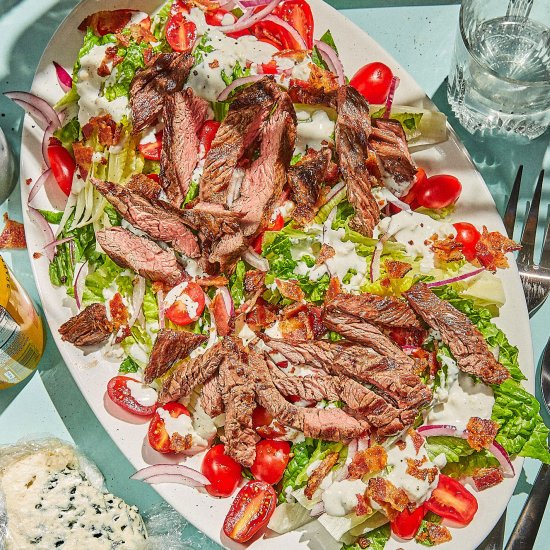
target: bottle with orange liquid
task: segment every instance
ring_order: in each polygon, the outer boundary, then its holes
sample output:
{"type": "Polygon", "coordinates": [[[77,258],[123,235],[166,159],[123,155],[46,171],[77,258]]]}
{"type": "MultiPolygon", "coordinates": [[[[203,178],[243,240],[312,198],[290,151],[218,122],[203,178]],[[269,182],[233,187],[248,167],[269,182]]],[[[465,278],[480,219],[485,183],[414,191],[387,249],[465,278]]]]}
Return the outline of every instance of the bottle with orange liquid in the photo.
{"type": "Polygon", "coordinates": [[[36,368],[44,350],[44,331],[42,322],[31,300],[26,292],[17,281],[0,255],[0,389],[8,388],[20,382],[30,375],[36,368]]]}

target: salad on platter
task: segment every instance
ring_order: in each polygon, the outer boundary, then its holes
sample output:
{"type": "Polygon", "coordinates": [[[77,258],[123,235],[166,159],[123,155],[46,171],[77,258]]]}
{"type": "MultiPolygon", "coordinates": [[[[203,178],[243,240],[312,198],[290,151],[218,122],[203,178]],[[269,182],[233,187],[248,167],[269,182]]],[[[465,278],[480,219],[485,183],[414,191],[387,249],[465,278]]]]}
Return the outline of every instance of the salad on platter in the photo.
{"type": "Polygon", "coordinates": [[[506,299],[499,271],[508,268],[507,254],[519,247],[501,233],[456,218],[454,208],[462,193],[462,183],[452,174],[427,174],[415,161],[415,151],[446,140],[446,117],[438,112],[393,103],[399,80],[383,62],[370,62],[348,80],[330,30],[316,29],[311,8],[305,0],[172,0],[151,14],[129,9],[99,11],[81,22],[83,42],[71,73],[56,63],[57,78],[65,94],[54,106],[25,91],[8,93],[45,129],[42,148],[46,171],[33,183],[28,196],[28,213],[42,231],[51,284],[66,289],[66,322],[58,329],[62,339],[87,352],[100,349],[106,361],[99,368],[118,367],[105,390],[114,405],[149,421],[143,432],[151,448],[176,459],[142,468],[132,478],[150,483],[180,483],[232,501],[222,529],[228,538],[244,544],[269,529],[282,535],[316,520],[344,549],[382,548],[391,537],[430,546],[448,541],[479,512],[476,495],[515,475],[513,458],[523,456],[550,462],[538,401],[523,388],[517,350],[493,321],[506,299]],[[36,197],[54,188],[63,194],[62,209],[36,208],[36,197]],[[186,456],[202,455],[201,471],[185,465],[186,456]]]}

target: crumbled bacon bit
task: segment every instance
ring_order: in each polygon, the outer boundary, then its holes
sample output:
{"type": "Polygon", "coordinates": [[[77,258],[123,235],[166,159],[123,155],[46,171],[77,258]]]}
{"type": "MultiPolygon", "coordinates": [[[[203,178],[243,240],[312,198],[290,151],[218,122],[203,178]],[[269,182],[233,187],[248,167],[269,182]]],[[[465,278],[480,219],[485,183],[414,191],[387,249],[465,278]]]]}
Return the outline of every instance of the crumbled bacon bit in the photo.
{"type": "Polygon", "coordinates": [[[419,460],[415,459],[407,458],[407,468],[406,473],[417,479],[421,480],[425,480],[427,479],[429,483],[433,483],[439,473],[437,467],[427,468],[420,467],[428,460],[425,456],[419,460]]]}
{"type": "Polygon", "coordinates": [[[282,319],[279,323],[279,328],[284,338],[294,339],[299,340],[306,339],[310,340],[314,338],[313,332],[309,321],[309,317],[307,311],[299,311],[298,314],[288,319],[282,319]]]}
{"type": "Polygon", "coordinates": [[[7,213],[4,213],[5,226],[0,235],[0,249],[22,249],[27,248],[23,224],[10,219],[7,213]]]}
{"type": "Polygon", "coordinates": [[[357,494],[357,500],[358,502],[356,506],[354,511],[357,516],[370,515],[373,511],[368,498],[362,494],[357,494]]]}
{"type": "MultiPolygon", "coordinates": [[[[443,262],[448,262],[463,260],[462,248],[462,244],[455,240],[454,236],[440,240],[436,234],[431,237],[431,248],[434,253],[436,260],[443,262]]],[[[430,244],[430,242],[425,244],[430,244]]]]}
{"type": "Polygon", "coordinates": [[[313,63],[309,63],[310,73],[308,81],[308,84],[315,89],[325,92],[325,93],[337,90],[339,87],[337,76],[333,73],[318,66],[313,63]]]}
{"type": "Polygon", "coordinates": [[[144,26],[140,24],[134,24],[130,26],[130,35],[135,42],[139,43],[145,42],[150,44],[156,41],[156,37],[144,26]]]}
{"type": "Polygon", "coordinates": [[[76,165],[78,166],[82,179],[86,179],[92,164],[93,155],[94,151],[92,147],[85,146],[82,142],[74,142],[73,145],[73,152],[75,159],[76,165]]]}
{"type": "Polygon", "coordinates": [[[480,468],[473,474],[472,478],[475,486],[478,491],[484,490],[491,487],[497,485],[503,481],[503,474],[499,468],[480,468]]]}
{"type": "Polygon", "coordinates": [[[97,36],[102,36],[113,33],[118,33],[131,21],[133,10],[129,9],[118,9],[116,10],[105,10],[99,11],[88,16],[80,23],[78,29],[82,31],[86,31],[88,27],[91,27],[97,36]]]}
{"type": "Polygon", "coordinates": [[[155,61],[159,54],[154,53],[153,49],[151,48],[146,48],[143,52],[143,54],[144,62],[146,66],[150,66],[155,61]]]}
{"type": "Polygon", "coordinates": [[[484,448],[488,448],[493,442],[497,434],[499,427],[497,423],[489,419],[482,419],[478,417],[471,417],[466,427],[467,440],[471,448],[479,451],[484,448]]]}
{"type": "Polygon", "coordinates": [[[412,265],[406,262],[395,260],[385,260],[385,266],[388,277],[396,279],[402,278],[407,273],[412,269],[412,265]]]}
{"type": "Polygon", "coordinates": [[[216,325],[218,334],[221,336],[228,336],[234,330],[234,318],[226,308],[225,302],[221,292],[217,292],[210,304],[209,309],[214,318],[216,325]]]}
{"type": "Polygon", "coordinates": [[[129,37],[121,33],[117,33],[116,32],[115,37],[118,43],[122,46],[126,48],[130,45],[130,41],[129,37]]]}
{"type": "Polygon", "coordinates": [[[379,477],[368,479],[368,486],[366,492],[366,496],[380,505],[384,510],[386,514],[391,521],[401,512],[406,508],[409,503],[407,495],[403,489],[395,487],[389,480],[379,477]]]}
{"type": "Polygon", "coordinates": [[[117,330],[122,326],[127,324],[129,317],[129,313],[127,308],[123,301],[121,294],[118,291],[109,302],[109,308],[111,316],[111,320],[115,331],[117,330]]]}
{"type": "Polygon", "coordinates": [[[281,314],[284,319],[289,319],[296,316],[301,312],[308,310],[308,305],[303,302],[296,302],[287,306],[282,310],[281,314]]]}
{"type": "Polygon", "coordinates": [[[244,290],[248,293],[252,293],[257,291],[263,288],[265,280],[266,273],[262,271],[258,270],[250,270],[245,273],[243,282],[244,290]]]}
{"type": "Polygon", "coordinates": [[[384,469],[387,463],[387,454],[384,448],[378,444],[367,449],[359,451],[354,455],[348,469],[348,474],[350,479],[358,479],[367,474],[376,473],[384,469]]]}
{"type": "Polygon", "coordinates": [[[437,361],[437,351],[427,351],[422,348],[418,348],[411,353],[412,357],[414,357],[416,367],[415,372],[419,375],[426,372],[433,378],[439,369],[439,365],[437,361]]]}
{"type": "Polygon", "coordinates": [[[27,185],[30,185],[32,182],[32,178],[27,178],[25,181],[27,185]]]}
{"type": "Polygon", "coordinates": [[[308,316],[314,339],[319,339],[326,333],[326,329],[323,322],[323,312],[322,308],[314,306],[308,306],[308,316]]]}
{"type": "Polygon", "coordinates": [[[431,522],[427,521],[425,523],[425,529],[418,533],[415,539],[417,542],[426,543],[433,545],[441,544],[452,540],[452,537],[447,527],[431,522]]]}
{"type": "Polygon", "coordinates": [[[482,265],[491,271],[496,271],[497,268],[507,268],[509,264],[505,256],[506,253],[516,250],[518,250],[522,247],[499,232],[489,232],[486,226],[483,226],[482,234],[475,247],[477,262],[471,262],[482,265]]]}
{"type": "Polygon", "coordinates": [[[185,437],[181,436],[177,431],[170,436],[170,450],[176,453],[180,453],[185,451],[191,448],[193,443],[191,434],[186,434],[185,437]]]}
{"type": "Polygon", "coordinates": [[[304,293],[296,280],[284,280],[276,278],[275,283],[279,291],[283,297],[296,301],[303,301],[305,297],[304,293]]]}
{"type": "Polygon", "coordinates": [[[121,126],[116,124],[109,113],[98,117],[92,117],[88,123],[82,127],[82,131],[84,138],[87,139],[91,138],[95,131],[97,133],[98,139],[101,145],[108,146],[113,146],[118,144],[121,138],[122,130],[121,126]]]}
{"type": "Polygon", "coordinates": [[[407,446],[406,442],[402,440],[397,440],[395,444],[401,451],[405,450],[406,446],[407,446]]]}
{"type": "Polygon", "coordinates": [[[276,52],[274,55],[273,53],[273,58],[289,58],[295,60],[296,62],[300,62],[304,60],[308,52],[304,50],[291,50],[287,49],[276,52]]]}
{"type": "Polygon", "coordinates": [[[220,287],[227,286],[228,282],[229,282],[227,278],[223,276],[219,275],[220,276],[206,276],[196,279],[195,281],[199,286],[208,287],[220,287]]]}
{"type": "Polygon", "coordinates": [[[325,297],[324,303],[327,304],[333,300],[337,296],[341,293],[341,285],[340,280],[336,277],[331,277],[325,297]]]}
{"type": "Polygon", "coordinates": [[[359,548],[365,549],[369,547],[370,545],[370,541],[365,537],[359,537],[357,540],[357,544],[361,547],[359,548]]]}
{"type": "Polygon", "coordinates": [[[34,252],[33,255],[33,259],[37,259],[41,258],[43,254],[39,252],[34,252]]]}
{"type": "Polygon", "coordinates": [[[308,480],[304,492],[307,499],[311,500],[314,494],[321,484],[322,482],[332,469],[337,462],[339,457],[339,453],[334,452],[328,454],[321,462],[319,466],[314,471],[308,480]]]}
{"type": "Polygon", "coordinates": [[[258,330],[266,328],[273,324],[277,320],[277,316],[274,311],[274,307],[266,302],[262,298],[258,298],[257,302],[251,311],[246,314],[246,322],[252,331],[257,332],[258,330]]]}
{"type": "Polygon", "coordinates": [[[422,435],[421,435],[415,430],[411,428],[408,430],[408,434],[411,438],[417,455],[424,443],[424,439],[422,435]]]}
{"type": "Polygon", "coordinates": [[[219,67],[219,61],[216,59],[215,58],[212,62],[208,63],[209,67],[213,69],[214,69],[219,67]]]}
{"type": "Polygon", "coordinates": [[[318,266],[324,263],[329,259],[335,256],[336,253],[333,247],[324,243],[323,243],[316,261],[315,266],[318,266]]]}

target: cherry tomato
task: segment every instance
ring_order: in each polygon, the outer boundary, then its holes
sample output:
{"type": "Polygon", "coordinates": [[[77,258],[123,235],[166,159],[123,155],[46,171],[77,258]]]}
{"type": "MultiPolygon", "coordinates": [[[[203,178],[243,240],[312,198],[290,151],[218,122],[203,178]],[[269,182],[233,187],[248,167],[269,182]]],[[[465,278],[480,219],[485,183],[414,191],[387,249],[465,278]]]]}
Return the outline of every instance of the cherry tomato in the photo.
{"type": "Polygon", "coordinates": [[[254,428],[265,427],[269,426],[273,420],[273,416],[263,407],[261,405],[257,405],[253,412],[252,417],[252,423],[254,428]]]}
{"type": "Polygon", "coordinates": [[[75,161],[69,152],[61,145],[53,144],[48,147],[47,152],[49,161],[55,178],[61,190],[62,190],[68,197],[71,191],[74,173],[76,166],[75,161]]]}
{"type": "Polygon", "coordinates": [[[242,468],[235,460],[224,453],[225,449],[224,444],[218,444],[209,449],[204,458],[201,467],[202,474],[206,476],[211,484],[206,486],[206,490],[213,496],[222,497],[228,497],[233,493],[239,484],[242,478],[242,468]]]}
{"type": "Polygon", "coordinates": [[[108,382],[107,393],[110,399],[116,404],[126,411],[141,416],[148,416],[153,414],[156,408],[156,404],[149,406],[141,405],[133,396],[127,382],[132,381],[140,384],[140,382],[133,378],[119,375],[114,377],[108,382]]]}
{"type": "Polygon", "coordinates": [[[475,497],[461,484],[457,481],[443,474],[440,474],[438,485],[432,493],[431,498],[424,503],[424,507],[444,518],[449,519],[462,526],[467,525],[471,522],[477,511],[478,507],[478,503],[475,497]]]}
{"type": "MultiPolygon", "coordinates": [[[[314,21],[310,6],[305,0],[286,0],[280,4],[272,13],[291,25],[300,35],[304,41],[307,49],[312,49],[313,45],[313,39],[314,21]]],[[[303,45],[295,39],[289,31],[270,21],[261,21],[251,28],[253,34],[260,40],[272,44],[280,50],[304,50],[303,45]]]]}
{"type": "MultiPolygon", "coordinates": [[[[220,9],[205,12],[205,20],[208,25],[214,26],[218,26],[230,24],[234,23],[238,19],[235,15],[222,8],[218,8],[220,9]],[[223,21],[225,16],[228,16],[225,24],[223,21]],[[231,21],[229,21],[229,17],[231,17],[231,21]]],[[[227,33],[227,36],[234,38],[237,38],[246,35],[250,35],[250,31],[248,28],[232,33],[227,33]]]]}
{"type": "Polygon", "coordinates": [[[204,310],[205,304],[205,296],[203,290],[197,283],[189,282],[186,287],[181,293],[184,294],[191,300],[197,303],[197,307],[195,315],[191,317],[188,312],[187,307],[183,299],[177,299],[165,312],[165,316],[174,323],[180,326],[185,326],[197,320],[204,310]]]}
{"type": "Polygon", "coordinates": [[[462,251],[465,257],[469,262],[476,258],[476,251],[475,247],[481,236],[480,232],[476,228],[475,226],[467,222],[458,222],[453,225],[457,232],[455,240],[462,244],[462,251]]]}
{"type": "Polygon", "coordinates": [[[385,103],[389,93],[392,81],[393,74],[390,68],[381,62],[372,62],[359,69],[350,81],[350,85],[357,89],[367,100],[370,104],[381,104],[385,103]]]}
{"type": "Polygon", "coordinates": [[[151,420],[148,431],[148,439],[152,448],[161,453],[167,453],[172,452],[170,436],[165,428],[165,423],[159,414],[159,409],[163,409],[169,412],[170,416],[177,419],[182,414],[190,416],[188,409],[183,405],[177,402],[169,402],[156,410],[154,416],[151,420]]]}
{"type": "Polygon", "coordinates": [[[191,50],[196,39],[197,31],[195,23],[187,19],[182,12],[179,12],[169,18],[167,23],[165,32],[167,41],[174,51],[183,52],[191,50]]]}
{"type": "Polygon", "coordinates": [[[138,148],[143,157],[150,160],[159,161],[161,156],[162,144],[162,132],[160,132],[155,134],[155,141],[153,142],[139,143],[138,148]]]}
{"type": "Polygon", "coordinates": [[[280,231],[284,226],[284,219],[281,213],[278,213],[274,221],[261,233],[253,240],[252,245],[253,249],[260,255],[262,251],[262,245],[265,231],[280,231]]]}
{"type": "Polygon", "coordinates": [[[220,122],[212,120],[207,120],[203,125],[200,131],[199,137],[201,146],[202,146],[201,150],[202,158],[206,157],[210,149],[214,138],[220,126],[220,122]]]}
{"type": "Polygon", "coordinates": [[[272,59],[272,60],[267,63],[264,63],[260,65],[262,73],[263,74],[277,74],[279,69],[276,61],[272,59]]]}
{"type": "Polygon", "coordinates": [[[456,177],[449,175],[442,174],[432,176],[417,185],[415,199],[420,206],[435,209],[439,209],[447,207],[455,203],[461,193],[462,187],[460,182],[456,177]]]}
{"type": "Polygon", "coordinates": [[[239,492],[235,498],[224,521],[223,528],[224,533],[230,538],[237,542],[242,543],[246,542],[252,538],[256,533],[267,525],[275,509],[277,501],[277,496],[272,486],[262,481],[249,481],[239,492]]]}
{"type": "Polygon", "coordinates": [[[408,540],[414,538],[421,524],[426,512],[423,505],[422,505],[411,512],[406,508],[401,512],[397,516],[391,523],[391,531],[400,538],[408,540]]]}
{"type": "Polygon", "coordinates": [[[156,183],[160,183],[160,179],[159,174],[153,173],[146,174],[148,178],[149,178],[156,182],[156,183]]]}
{"type": "Polygon", "coordinates": [[[290,458],[290,444],[285,441],[280,441],[269,439],[265,439],[256,444],[256,455],[255,460],[250,469],[255,478],[273,485],[279,482],[282,478],[285,470],[290,458]]]}
{"type": "Polygon", "coordinates": [[[184,0],[174,0],[170,8],[170,15],[175,15],[178,13],[186,13],[186,14],[190,13],[190,5],[184,0]]]}

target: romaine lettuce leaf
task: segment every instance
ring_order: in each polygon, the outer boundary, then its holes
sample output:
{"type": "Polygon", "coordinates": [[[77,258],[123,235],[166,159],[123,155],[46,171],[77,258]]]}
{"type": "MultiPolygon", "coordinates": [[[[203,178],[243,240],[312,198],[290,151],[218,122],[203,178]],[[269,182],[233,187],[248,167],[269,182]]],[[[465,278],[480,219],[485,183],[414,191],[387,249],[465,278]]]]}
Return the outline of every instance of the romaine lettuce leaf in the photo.
{"type": "Polygon", "coordinates": [[[230,292],[235,304],[238,306],[243,303],[245,298],[244,293],[244,279],[246,272],[246,266],[243,261],[239,261],[236,266],[235,271],[231,277],[229,287],[230,292]]]}
{"type": "Polygon", "coordinates": [[[453,462],[459,462],[461,458],[472,454],[476,451],[471,448],[469,444],[465,439],[449,436],[436,436],[434,437],[427,437],[425,445],[426,451],[431,460],[433,461],[435,457],[442,453],[445,454],[448,463],[453,462]]]}
{"type": "Polygon", "coordinates": [[[361,539],[365,539],[369,542],[367,546],[363,544],[361,545],[357,542],[349,545],[347,544],[342,545],[341,550],[361,550],[366,547],[370,550],[384,550],[385,546],[389,539],[391,533],[389,524],[385,524],[371,531],[367,534],[361,537],[361,539]]]}
{"type": "Polygon", "coordinates": [[[121,363],[119,369],[119,373],[125,374],[128,373],[134,373],[138,371],[140,367],[139,366],[130,356],[127,356],[121,363]]]}
{"type": "Polygon", "coordinates": [[[310,457],[314,450],[314,447],[311,441],[306,439],[305,441],[293,444],[291,450],[292,458],[289,462],[284,472],[281,484],[281,489],[279,494],[278,501],[280,503],[286,502],[286,498],[287,494],[286,490],[289,486],[292,490],[300,486],[296,483],[296,479],[301,472],[306,468],[309,463],[310,457]]]}

